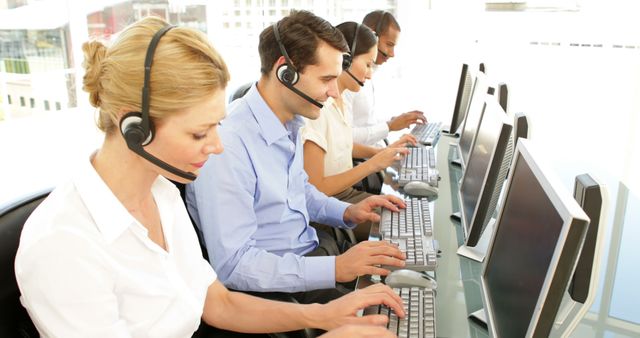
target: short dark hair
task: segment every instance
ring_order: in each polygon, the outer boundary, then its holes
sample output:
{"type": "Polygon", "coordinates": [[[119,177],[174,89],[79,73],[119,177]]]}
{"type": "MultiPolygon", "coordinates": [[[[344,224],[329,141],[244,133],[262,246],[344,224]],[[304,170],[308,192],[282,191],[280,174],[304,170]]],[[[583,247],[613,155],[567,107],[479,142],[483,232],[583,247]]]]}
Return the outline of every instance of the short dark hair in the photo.
{"type": "Polygon", "coordinates": [[[344,22],[335,27],[342,32],[349,47],[353,46],[353,40],[355,36],[355,31],[357,26],[358,32],[358,37],[356,45],[355,51],[350,51],[353,57],[363,54],[367,53],[372,47],[376,46],[377,42],[377,38],[371,29],[364,25],[352,21],[344,22]]]}
{"type": "Polygon", "coordinates": [[[367,26],[374,31],[377,35],[379,37],[383,35],[388,31],[389,27],[393,25],[393,27],[399,31],[401,31],[399,24],[395,18],[390,12],[382,10],[377,10],[369,13],[365,16],[363,20],[363,24],[367,26]]]}
{"type": "MultiPolygon", "coordinates": [[[[292,10],[289,15],[283,18],[276,24],[281,41],[294,66],[298,72],[302,72],[307,65],[312,65],[317,63],[316,56],[316,50],[321,40],[332,47],[344,53],[348,51],[348,46],[341,32],[324,19],[304,10],[292,10]]],[[[273,27],[270,25],[261,32],[258,46],[261,62],[261,73],[266,75],[270,72],[274,64],[282,54],[279,47],[274,34],[273,27]]]]}

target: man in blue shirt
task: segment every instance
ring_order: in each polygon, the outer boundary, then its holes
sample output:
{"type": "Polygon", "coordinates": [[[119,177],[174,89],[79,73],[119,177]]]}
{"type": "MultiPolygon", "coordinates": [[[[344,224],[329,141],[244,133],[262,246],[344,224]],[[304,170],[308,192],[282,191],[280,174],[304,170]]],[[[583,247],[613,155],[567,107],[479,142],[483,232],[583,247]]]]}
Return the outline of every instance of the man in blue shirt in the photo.
{"type": "Polygon", "coordinates": [[[341,74],[343,54],[349,49],[341,34],[325,20],[305,11],[293,11],[290,15],[261,33],[259,46],[262,76],[243,98],[236,100],[229,108],[229,116],[220,128],[220,135],[226,149],[223,153],[208,160],[195,182],[187,186],[187,204],[196,224],[202,232],[212,264],[224,285],[237,290],[299,292],[301,302],[325,302],[344,293],[336,288],[336,282],[348,282],[363,274],[385,275],[389,272],[378,265],[404,266],[404,255],[397,247],[385,242],[361,242],[341,255],[331,238],[309,226],[310,221],[349,229],[362,222],[380,220],[374,208],[383,207],[396,211],[405,204],[399,198],[388,196],[374,196],[353,205],[326,196],[309,183],[303,167],[303,150],[299,133],[303,117],[314,119],[320,115],[321,102],[337,95],[337,77],[341,74]],[[330,289],[312,296],[310,290],[330,289]]]}

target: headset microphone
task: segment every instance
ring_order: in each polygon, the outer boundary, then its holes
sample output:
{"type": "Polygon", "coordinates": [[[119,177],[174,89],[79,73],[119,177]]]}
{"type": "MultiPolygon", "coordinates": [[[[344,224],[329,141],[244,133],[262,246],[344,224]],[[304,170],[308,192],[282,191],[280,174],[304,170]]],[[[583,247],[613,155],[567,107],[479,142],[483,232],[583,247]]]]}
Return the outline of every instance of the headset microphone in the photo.
{"type": "Polygon", "coordinates": [[[322,109],[323,108],[323,104],[315,100],[306,94],[294,87],[300,76],[288,55],[279,35],[277,22],[272,25],[275,37],[282,55],[285,59],[285,63],[279,66],[276,72],[277,79],[284,85],[293,92],[307,101],[322,109]]]}
{"type": "MultiPolygon", "coordinates": [[[[385,17],[388,13],[387,11],[382,10],[379,18],[376,25],[374,32],[377,37],[380,38],[381,36],[382,25],[385,17]]],[[[381,50],[382,49],[378,48],[378,52],[383,56],[386,58],[389,58],[389,55],[381,50]]]]}
{"type": "Polygon", "coordinates": [[[348,75],[357,83],[362,87],[366,84],[365,83],[356,78],[349,70],[345,70],[348,75]]]}
{"type": "Polygon", "coordinates": [[[154,133],[154,126],[149,116],[150,102],[150,85],[151,67],[155,50],[161,37],[175,26],[167,25],[157,32],[152,38],[147,51],[144,65],[145,69],[142,96],[141,112],[131,112],[123,116],[120,121],[120,130],[129,149],[140,156],[157,166],[175,175],[190,181],[195,180],[197,176],[193,173],[181,170],[163,161],[144,150],[144,146],[148,145],[153,141],[154,133]]]}

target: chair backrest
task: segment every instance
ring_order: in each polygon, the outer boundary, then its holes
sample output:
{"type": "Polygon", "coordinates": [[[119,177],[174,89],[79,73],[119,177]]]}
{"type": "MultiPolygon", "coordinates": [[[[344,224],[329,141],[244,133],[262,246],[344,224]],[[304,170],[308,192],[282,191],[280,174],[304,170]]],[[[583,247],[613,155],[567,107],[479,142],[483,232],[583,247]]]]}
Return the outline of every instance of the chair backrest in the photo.
{"type": "Polygon", "coordinates": [[[170,180],[178,189],[181,197],[189,215],[193,228],[197,235],[201,250],[204,259],[209,261],[209,257],[208,253],[202,232],[198,228],[195,223],[188,209],[186,201],[186,184],[170,180]]]}
{"type": "Polygon", "coordinates": [[[48,196],[50,189],[18,200],[0,210],[0,268],[3,272],[0,276],[0,337],[39,337],[38,333],[24,308],[20,303],[19,298],[20,294],[15,277],[14,262],[19,242],[21,232],[26,221],[36,207],[48,196]]]}
{"type": "Polygon", "coordinates": [[[242,85],[237,88],[231,97],[230,96],[229,103],[230,103],[239,98],[243,97],[249,90],[254,83],[255,82],[250,82],[242,85]]]}

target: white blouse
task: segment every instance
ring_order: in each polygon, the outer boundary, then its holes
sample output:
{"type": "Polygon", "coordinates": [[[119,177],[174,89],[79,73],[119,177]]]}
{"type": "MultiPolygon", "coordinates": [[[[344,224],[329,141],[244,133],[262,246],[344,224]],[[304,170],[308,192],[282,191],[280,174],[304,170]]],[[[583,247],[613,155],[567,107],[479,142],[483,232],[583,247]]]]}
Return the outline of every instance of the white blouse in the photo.
{"type": "Polygon", "coordinates": [[[216,280],[216,275],[207,261],[202,258],[198,240],[178,191],[174,185],[163,177],[159,177],[152,186],[152,193],[159,210],[167,251],[163,250],[147,236],[147,230],[123,206],[100,177],[88,160],[73,180],[55,189],[34,212],[25,224],[15,262],[16,277],[22,295],[21,299],[42,337],[190,337],[199,326],[208,287],[216,280]]]}
{"type": "Polygon", "coordinates": [[[312,141],[325,151],[324,164],[324,172],[325,176],[330,176],[342,173],[353,168],[352,158],[353,144],[350,116],[345,115],[340,109],[332,98],[329,98],[322,109],[319,117],[315,120],[305,119],[305,125],[301,130],[303,142],[312,141]]]}

